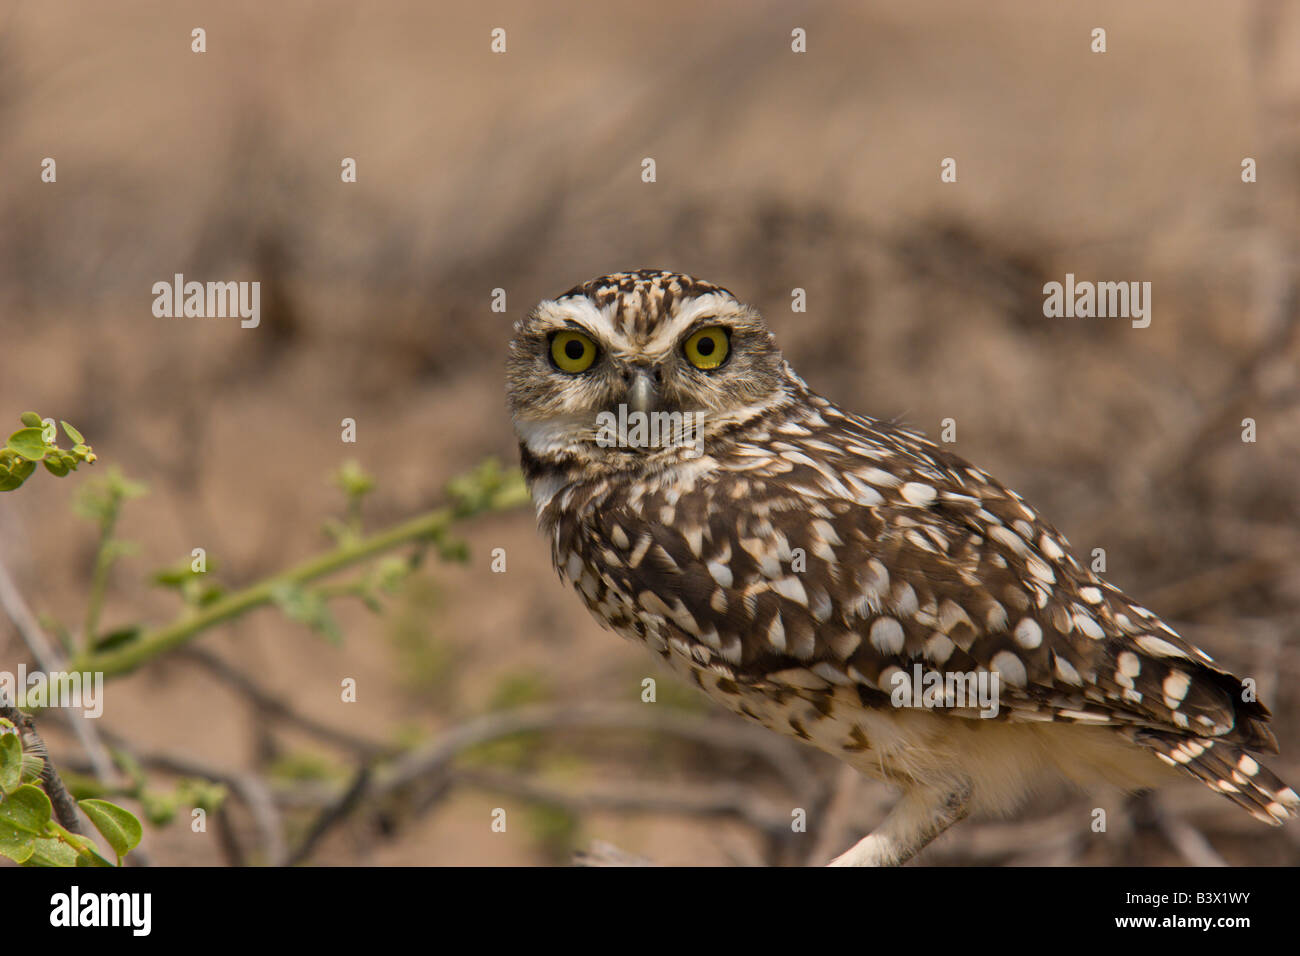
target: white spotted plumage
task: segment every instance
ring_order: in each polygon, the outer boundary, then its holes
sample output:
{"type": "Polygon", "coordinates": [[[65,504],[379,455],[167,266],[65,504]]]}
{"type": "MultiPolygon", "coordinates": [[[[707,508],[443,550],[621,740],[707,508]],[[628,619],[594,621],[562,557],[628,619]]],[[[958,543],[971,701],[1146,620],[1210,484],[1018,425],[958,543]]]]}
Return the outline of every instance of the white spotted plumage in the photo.
{"type": "Polygon", "coordinates": [[[525,470],[556,562],[602,623],[650,648],[723,705],[780,732],[796,735],[904,788],[899,810],[840,862],[897,863],[970,810],[1004,811],[1046,774],[1084,781],[1101,778],[1132,788],[1160,783],[1165,763],[1192,774],[1269,823],[1300,809],[1300,797],[1245,753],[1275,750],[1266,708],[1239,695],[1239,682],[1148,611],[1078,564],[1063,537],[1015,494],[985,473],[902,426],[846,413],[811,390],[785,363],[757,313],[717,286],[674,273],[640,272],[601,277],[541,305],[519,325],[509,359],[510,396],[525,470]],[[700,446],[608,447],[594,440],[596,416],[650,396],[648,410],[701,414],[700,446]],[[899,707],[915,668],[999,676],[1001,704],[985,724],[977,707],[899,707]],[[561,329],[580,329],[600,354],[588,373],[567,374],[547,360],[548,342],[561,329]],[[722,365],[704,370],[688,363],[683,342],[702,329],[723,329],[729,348],[722,365]],[[931,830],[917,831],[918,812],[931,830]]]}

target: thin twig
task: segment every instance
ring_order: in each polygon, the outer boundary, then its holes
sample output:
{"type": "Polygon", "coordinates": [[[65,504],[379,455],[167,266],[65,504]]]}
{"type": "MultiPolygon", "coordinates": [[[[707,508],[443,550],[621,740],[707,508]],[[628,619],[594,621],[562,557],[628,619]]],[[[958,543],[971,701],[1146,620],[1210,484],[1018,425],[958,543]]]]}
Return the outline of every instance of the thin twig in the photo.
{"type": "Polygon", "coordinates": [[[637,730],[663,733],[730,750],[744,750],[765,760],[782,775],[792,792],[802,794],[820,791],[821,781],[809,771],[792,743],[763,728],[728,718],[700,719],[645,705],[586,704],[573,706],[547,705],[520,708],[487,715],[456,725],[430,744],[399,758],[376,777],[375,786],[383,791],[400,788],[422,777],[442,771],[462,752],[486,742],[526,731],[581,729],[602,731],[637,730]]]}
{"type": "MultiPolygon", "coordinates": [[[[0,558],[0,604],[40,668],[48,674],[63,670],[63,658],[59,649],[46,637],[12,578],[4,561],[0,558]]],[[[69,715],[71,728],[90,761],[94,775],[101,783],[110,784],[115,777],[113,762],[94,727],[85,716],[69,715]]]]}
{"type": "Polygon", "coordinates": [[[107,512],[101,519],[99,535],[87,602],[83,628],[82,647],[90,648],[93,644],[98,631],[99,618],[106,592],[109,572],[113,562],[111,545],[114,531],[118,520],[121,498],[115,495],[107,512]]]}
{"type": "Polygon", "coordinates": [[[370,766],[362,766],[357,772],[348,788],[331,805],[327,806],[311,827],[299,847],[291,853],[287,861],[288,866],[298,865],[309,859],[329,831],[343,822],[360,804],[370,780],[371,770],[370,766]]]}
{"type": "Polygon", "coordinates": [[[38,733],[30,716],[13,706],[0,693],[0,716],[10,720],[19,730],[24,752],[40,757],[43,763],[40,777],[43,789],[49,797],[59,823],[70,832],[82,834],[76,801],[71,795],[56,771],[46,745],[38,733]]]}
{"type": "Polygon", "coordinates": [[[757,795],[751,786],[725,783],[706,786],[665,785],[642,781],[620,786],[584,786],[579,790],[568,790],[520,775],[482,770],[461,770],[452,775],[453,782],[515,796],[529,801],[557,806],[577,812],[605,811],[622,812],[655,812],[704,817],[724,816],[736,818],[765,834],[791,835],[789,810],[757,795]]]}
{"type": "Polygon", "coordinates": [[[277,717],[321,740],[352,751],[362,757],[371,758],[394,753],[395,749],[365,738],[346,730],[331,727],[296,711],[275,694],[259,685],[255,680],[215,653],[196,645],[182,649],[178,656],[194,661],[219,680],[241,693],[266,715],[277,717]]]}
{"type": "Polygon", "coordinates": [[[262,779],[253,774],[224,769],[189,756],[160,751],[137,751],[115,733],[106,732],[105,736],[115,746],[129,753],[142,766],[181,776],[197,777],[224,784],[249,809],[259,836],[260,846],[266,865],[281,866],[288,856],[281,817],[269,787],[262,779]]]}
{"type": "Polygon", "coordinates": [[[246,865],[246,855],[236,833],[228,807],[223,804],[215,809],[213,816],[219,845],[228,864],[233,867],[241,867],[246,865]]]}
{"type": "Polygon", "coordinates": [[[1229,865],[1218,853],[1202,833],[1179,815],[1170,811],[1153,794],[1149,807],[1155,825],[1188,865],[1202,867],[1225,867],[1229,865]]]}
{"type": "Polygon", "coordinates": [[[188,642],[208,629],[273,602],[277,589],[284,584],[306,584],[402,546],[434,539],[446,532],[453,522],[484,511],[503,509],[525,503],[529,499],[523,486],[508,482],[471,506],[448,507],[429,512],[363,539],[352,541],[302,562],[282,573],[226,595],[200,609],[188,608],[170,623],[148,632],[123,647],[80,655],[71,663],[74,670],[103,672],[106,677],[130,672],[164,653],[188,642]]]}
{"type": "Polygon", "coordinates": [[[651,867],[656,865],[649,859],[629,853],[606,841],[594,840],[587,850],[575,853],[573,862],[576,866],[591,867],[651,867]]]}
{"type": "Polygon", "coordinates": [[[0,603],[23,641],[31,652],[38,666],[47,673],[61,669],[62,656],[45,635],[23,598],[4,561],[0,558],[0,603]]]}
{"type": "Polygon", "coordinates": [[[848,821],[854,810],[855,797],[864,779],[862,775],[852,767],[846,764],[839,769],[830,800],[821,813],[821,819],[815,828],[816,838],[804,861],[810,865],[824,863],[849,844],[847,837],[848,821]]]}

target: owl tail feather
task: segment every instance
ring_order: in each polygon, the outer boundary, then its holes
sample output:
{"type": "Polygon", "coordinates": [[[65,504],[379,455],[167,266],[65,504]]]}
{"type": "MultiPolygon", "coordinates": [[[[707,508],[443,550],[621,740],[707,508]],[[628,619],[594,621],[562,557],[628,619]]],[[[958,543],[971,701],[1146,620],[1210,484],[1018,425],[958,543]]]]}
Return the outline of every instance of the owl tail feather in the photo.
{"type": "Polygon", "coordinates": [[[1133,741],[1151,750],[1165,763],[1188,772],[1211,789],[1224,795],[1262,822],[1276,827],[1297,815],[1300,810],[1300,795],[1238,745],[1208,738],[1189,737],[1149,730],[1136,730],[1130,736],[1133,741]]]}

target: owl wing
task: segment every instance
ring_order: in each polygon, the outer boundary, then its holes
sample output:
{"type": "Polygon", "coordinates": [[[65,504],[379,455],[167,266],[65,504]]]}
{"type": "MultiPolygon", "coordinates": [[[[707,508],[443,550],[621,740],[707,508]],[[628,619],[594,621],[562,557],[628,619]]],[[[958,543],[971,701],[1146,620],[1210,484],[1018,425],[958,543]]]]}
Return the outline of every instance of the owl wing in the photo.
{"type": "MultiPolygon", "coordinates": [[[[855,687],[865,706],[888,706],[897,693],[910,700],[917,675],[998,673],[1000,719],[1108,724],[1239,741],[1257,749],[1276,750],[1263,705],[1240,701],[1240,682],[1149,612],[1077,564],[1063,538],[1016,495],[979,470],[911,433],[846,415],[833,431],[800,426],[754,446],[739,445],[731,462],[684,487],[667,481],[614,497],[584,519],[592,540],[603,542],[602,583],[634,610],[632,624],[666,636],[667,649],[743,681],[813,692],[840,685],[855,687]]],[[[982,707],[948,706],[953,715],[974,717],[982,707]]]]}
{"type": "Polygon", "coordinates": [[[792,423],[734,446],[720,466],[613,490],[566,531],[556,526],[556,556],[570,554],[570,574],[603,620],[634,630],[666,656],[677,654],[694,664],[693,675],[712,671],[719,692],[744,683],[780,701],[795,695],[825,709],[846,690],[865,707],[936,706],[955,717],[1107,725],[1172,766],[1180,767],[1267,823],[1279,823],[1300,808],[1300,797],[1246,750],[1277,750],[1264,705],[1242,699],[1242,683],[1152,614],[1078,564],[1064,539],[1015,494],[978,469],[908,431],[840,414],[825,405],[808,424],[792,423]],[[981,674],[998,676],[996,713],[991,713],[977,683],[981,674]]]}

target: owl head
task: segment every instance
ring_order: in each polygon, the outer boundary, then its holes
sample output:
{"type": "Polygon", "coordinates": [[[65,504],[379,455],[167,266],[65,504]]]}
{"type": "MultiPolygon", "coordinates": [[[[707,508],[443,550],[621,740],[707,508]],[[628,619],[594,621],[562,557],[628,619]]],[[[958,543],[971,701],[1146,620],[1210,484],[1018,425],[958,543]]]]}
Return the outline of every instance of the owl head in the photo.
{"type": "Polygon", "coordinates": [[[534,456],[570,455],[587,462],[600,461],[619,467],[691,453],[730,427],[752,420],[790,401],[794,379],[759,314],[721,287],[678,273],[644,270],[608,275],[588,281],[554,299],[541,301],[516,327],[507,362],[508,400],[520,440],[534,456]],[[640,420],[650,425],[639,441],[627,428],[640,420]],[[694,431],[673,435],[678,425],[694,431]]]}

